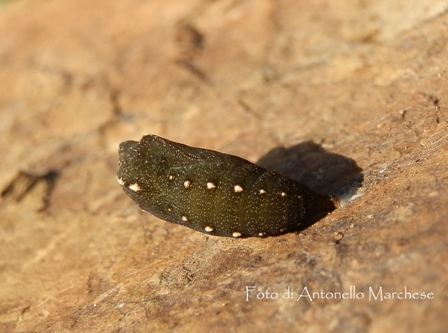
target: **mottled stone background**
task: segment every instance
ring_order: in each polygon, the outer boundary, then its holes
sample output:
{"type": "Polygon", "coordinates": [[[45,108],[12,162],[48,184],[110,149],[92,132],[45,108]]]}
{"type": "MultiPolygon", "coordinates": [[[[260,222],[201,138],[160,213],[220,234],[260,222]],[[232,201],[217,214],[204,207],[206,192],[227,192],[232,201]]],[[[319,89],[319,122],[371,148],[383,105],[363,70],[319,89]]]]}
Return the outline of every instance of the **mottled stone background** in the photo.
{"type": "Polygon", "coordinates": [[[0,6],[0,226],[0,332],[298,332],[445,332],[447,326],[448,282],[448,2],[440,0],[417,1],[301,0],[127,0],[21,0],[0,6]],[[160,220],[139,210],[116,183],[117,145],[124,140],[140,138],[144,133],[152,133],[191,145],[220,150],[268,165],[317,189],[342,196],[342,206],[304,231],[267,239],[232,239],[211,237],[160,220]],[[369,287],[377,293],[381,286],[383,293],[407,291],[432,294],[433,299],[369,299],[369,287]],[[246,302],[246,286],[280,294],[278,299],[257,299],[255,291],[246,302]],[[355,289],[364,299],[329,298],[336,293],[355,289]],[[304,289],[313,292],[325,291],[328,297],[296,300],[304,289]],[[288,287],[293,288],[294,299],[281,298],[288,287]]]}

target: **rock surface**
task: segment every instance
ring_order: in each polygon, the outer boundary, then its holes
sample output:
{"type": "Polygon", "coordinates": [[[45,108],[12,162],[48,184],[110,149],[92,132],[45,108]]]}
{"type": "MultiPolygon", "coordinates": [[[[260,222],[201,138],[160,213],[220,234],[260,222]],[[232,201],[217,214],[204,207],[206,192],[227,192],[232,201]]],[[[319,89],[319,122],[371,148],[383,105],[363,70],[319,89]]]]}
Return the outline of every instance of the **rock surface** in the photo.
{"type": "Polygon", "coordinates": [[[297,332],[432,332],[445,332],[447,326],[448,224],[448,107],[447,36],[448,6],[445,1],[302,1],[284,0],[211,1],[23,0],[0,7],[0,147],[2,154],[0,189],[0,332],[297,332]],[[337,210],[302,232],[264,239],[233,239],[210,237],[160,220],[139,210],[115,182],[118,143],[137,139],[149,132],[186,144],[219,150],[268,165],[319,190],[339,196],[343,202],[337,210]]]}

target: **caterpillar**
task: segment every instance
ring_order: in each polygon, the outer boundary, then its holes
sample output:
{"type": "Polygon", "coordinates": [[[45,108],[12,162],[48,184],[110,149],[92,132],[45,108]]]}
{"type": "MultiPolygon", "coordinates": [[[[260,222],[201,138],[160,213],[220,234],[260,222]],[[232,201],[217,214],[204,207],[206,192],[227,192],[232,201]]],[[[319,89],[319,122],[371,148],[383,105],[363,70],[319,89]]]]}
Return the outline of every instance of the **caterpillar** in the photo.
{"type": "Polygon", "coordinates": [[[297,230],[311,220],[315,221],[336,208],[331,197],[317,193],[306,186],[275,172],[267,170],[239,157],[211,150],[192,147],[153,135],[144,135],[140,141],[124,141],[119,146],[119,158],[117,179],[126,194],[144,210],[166,221],[182,225],[206,234],[236,238],[276,236],[297,230]]]}

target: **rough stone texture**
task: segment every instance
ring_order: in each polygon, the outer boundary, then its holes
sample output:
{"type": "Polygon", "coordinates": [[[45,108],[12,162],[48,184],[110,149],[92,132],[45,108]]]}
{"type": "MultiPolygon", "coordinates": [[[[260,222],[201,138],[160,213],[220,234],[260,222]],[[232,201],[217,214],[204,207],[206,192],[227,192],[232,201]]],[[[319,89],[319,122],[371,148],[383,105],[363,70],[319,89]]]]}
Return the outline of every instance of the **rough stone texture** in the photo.
{"type": "Polygon", "coordinates": [[[2,154],[0,186],[0,332],[242,332],[445,332],[447,326],[448,224],[448,71],[448,6],[446,1],[362,1],[228,0],[212,1],[22,0],[0,8],[0,147],[2,154]],[[273,238],[236,240],[208,236],[160,220],[139,210],[115,181],[118,142],[140,138],[143,133],[152,133],[191,145],[224,151],[283,170],[289,177],[302,178],[316,188],[336,193],[351,184],[340,208],[302,232],[273,238]],[[402,299],[369,300],[369,289],[400,293],[406,287],[409,292],[433,293],[434,299],[402,299]],[[256,286],[257,291],[279,292],[279,299],[257,299],[254,292],[246,302],[245,286],[256,286]],[[357,168],[338,168],[342,164],[321,157],[323,151],[356,162],[357,168]],[[352,285],[365,299],[327,299],[336,292],[349,292],[352,285]],[[328,298],[296,300],[305,287],[311,292],[329,291],[328,298]],[[294,289],[294,299],[281,299],[288,286],[294,289]],[[353,179],[363,181],[355,187],[353,179]]]}

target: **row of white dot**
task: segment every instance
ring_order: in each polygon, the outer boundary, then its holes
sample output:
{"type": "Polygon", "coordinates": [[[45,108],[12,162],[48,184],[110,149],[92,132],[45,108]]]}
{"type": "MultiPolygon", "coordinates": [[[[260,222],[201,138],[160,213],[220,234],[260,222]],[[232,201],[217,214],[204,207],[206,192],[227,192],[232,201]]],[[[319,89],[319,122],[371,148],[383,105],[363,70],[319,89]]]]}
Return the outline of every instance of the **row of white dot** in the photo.
{"type": "MultiPolygon", "coordinates": [[[[211,182],[207,182],[206,184],[206,188],[209,190],[212,190],[216,188],[217,187],[215,183],[211,182]]],[[[244,191],[244,188],[240,185],[234,185],[234,192],[236,193],[240,193],[244,191]]],[[[185,188],[190,188],[191,184],[191,181],[187,180],[183,182],[183,184],[185,188]]],[[[174,176],[171,176],[170,174],[169,178],[170,180],[174,179],[174,176]]]]}
{"type": "MultiPolygon", "coordinates": [[[[135,192],[142,190],[138,183],[135,183],[127,185],[128,188],[135,192]]],[[[234,185],[234,192],[236,193],[240,193],[244,191],[244,188],[240,185],[236,184],[238,185],[234,185]]],[[[206,182],[206,187],[208,190],[212,190],[216,188],[216,185],[212,182],[206,182]]],[[[191,185],[191,181],[188,180],[184,181],[184,188],[189,188],[191,185]]],[[[120,178],[117,177],[117,180],[120,185],[124,186],[126,185],[124,181],[120,178]]],[[[263,189],[259,189],[259,194],[263,195],[268,193],[263,189]]],[[[286,197],[288,193],[282,192],[279,194],[283,197],[286,197]]],[[[170,180],[174,180],[175,176],[171,175],[169,177],[170,180]]],[[[299,199],[303,198],[300,196],[298,196],[298,200],[299,199]]]]}
{"type": "MultiPolygon", "coordinates": [[[[214,231],[215,230],[214,228],[210,226],[206,226],[204,229],[205,231],[209,233],[214,231]]],[[[239,232],[236,231],[232,233],[232,235],[233,237],[238,238],[242,236],[243,235],[239,232]]],[[[188,222],[188,217],[184,215],[181,217],[184,222],[188,222]]],[[[260,232],[259,231],[258,236],[263,237],[267,234],[264,232],[260,232]]]]}
{"type": "MultiPolygon", "coordinates": [[[[210,226],[206,226],[204,229],[205,231],[209,233],[214,231],[215,230],[214,228],[210,226]]],[[[239,232],[233,232],[232,235],[233,237],[237,238],[242,236],[243,235],[239,232]]],[[[184,215],[181,217],[184,222],[188,222],[188,217],[184,215]]]]}
{"type": "MultiPolygon", "coordinates": [[[[244,188],[240,185],[236,184],[238,185],[234,185],[234,192],[236,193],[240,193],[244,191],[244,188]]],[[[212,182],[207,182],[206,184],[206,188],[209,190],[215,189],[216,188],[216,184],[212,182]]],[[[185,188],[190,188],[191,184],[191,181],[187,180],[183,182],[185,188]]],[[[263,189],[259,189],[259,194],[263,195],[268,193],[263,189]]],[[[279,194],[283,197],[286,197],[288,193],[282,192],[279,194]]],[[[169,178],[169,180],[174,180],[175,178],[175,176],[174,175],[170,175],[169,178]]],[[[302,196],[299,196],[299,200],[301,197],[302,196]]]]}

